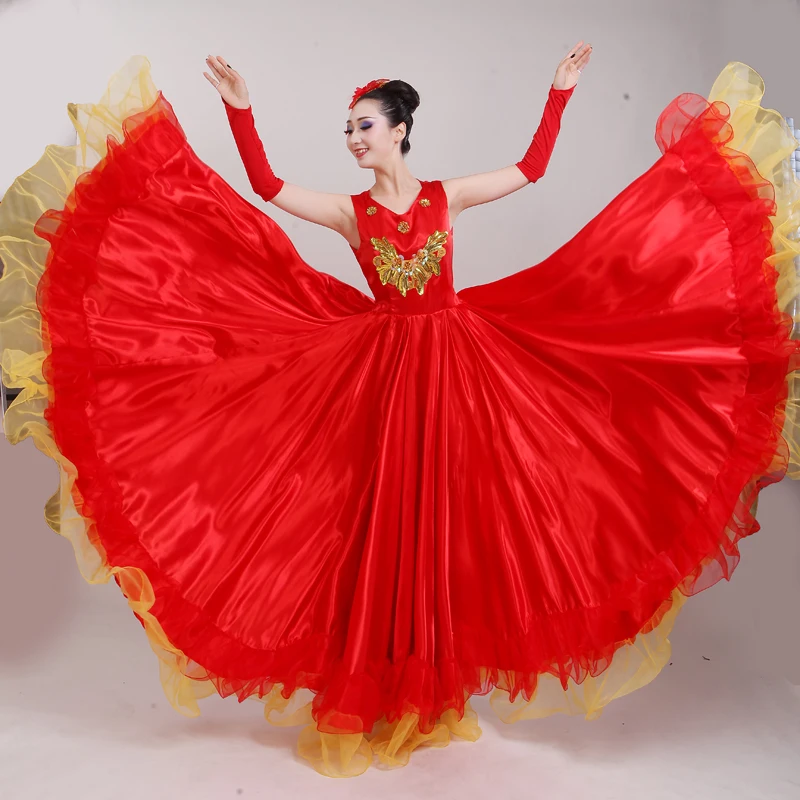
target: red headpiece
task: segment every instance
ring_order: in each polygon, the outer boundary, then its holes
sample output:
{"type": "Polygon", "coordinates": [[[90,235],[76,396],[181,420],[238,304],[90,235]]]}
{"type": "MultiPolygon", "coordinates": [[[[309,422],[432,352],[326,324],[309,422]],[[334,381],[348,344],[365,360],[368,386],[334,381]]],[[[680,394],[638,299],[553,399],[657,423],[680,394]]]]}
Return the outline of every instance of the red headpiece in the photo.
{"type": "Polygon", "coordinates": [[[362,96],[375,89],[379,88],[389,81],[389,79],[378,79],[371,81],[363,87],[357,88],[355,92],[348,108],[352,109],[356,103],[362,96]]]}

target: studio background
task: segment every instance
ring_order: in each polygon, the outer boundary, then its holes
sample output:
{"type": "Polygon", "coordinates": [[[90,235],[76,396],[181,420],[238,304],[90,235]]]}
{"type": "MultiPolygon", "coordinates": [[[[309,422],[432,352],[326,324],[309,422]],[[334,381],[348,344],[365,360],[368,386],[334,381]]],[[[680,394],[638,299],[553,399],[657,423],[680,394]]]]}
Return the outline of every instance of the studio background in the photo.
{"type": "MultiPolygon", "coordinates": [[[[360,169],[345,146],[343,130],[352,91],[375,77],[403,78],[421,93],[406,163],[419,179],[440,179],[504,167],[522,158],[538,123],[558,62],[580,38],[594,45],[593,56],[567,108],[547,174],[538,182],[504,199],[463,212],[454,226],[455,289],[501,277],[538,262],[563,244],[660,156],[653,134],[659,112],[680,92],[707,93],[720,70],[732,59],[752,65],[766,81],[765,106],[800,119],[800,3],[790,0],[641,0],[370,2],[351,0],[288,3],[196,0],[0,0],[3,103],[0,108],[0,193],[40,157],[47,143],[75,144],[66,104],[99,101],[110,77],[134,53],[149,57],[154,82],[171,102],[195,152],[240,193],[283,225],[306,262],[368,292],[367,284],[344,238],[264,203],[250,188],[217,93],[203,75],[207,53],[224,56],[247,81],[258,129],[277,176],[320,191],[358,193],[372,185],[372,171],[360,169]]],[[[376,769],[353,781],[335,782],[311,772],[293,753],[297,729],[276,729],[263,720],[260,704],[208,698],[198,720],[175,714],[161,693],[156,657],[116,585],[88,586],[78,573],[69,543],[54,535],[44,522],[43,505],[56,488],[57,468],[27,441],[14,451],[4,439],[0,444],[2,510],[3,556],[0,560],[0,797],[27,798],[190,797],[256,797],[383,795],[615,798],[724,797],[793,798],[800,792],[800,771],[792,762],[800,744],[800,651],[796,632],[800,599],[800,487],[788,480],[765,491],[757,512],[763,529],[741,544],[743,558],[731,582],[689,599],[671,636],[674,662],[650,686],[610,705],[597,722],[563,716],[505,726],[475,697],[485,736],[476,744],[458,744],[429,759],[423,748],[414,753],[411,768],[389,774],[376,769]]]]}

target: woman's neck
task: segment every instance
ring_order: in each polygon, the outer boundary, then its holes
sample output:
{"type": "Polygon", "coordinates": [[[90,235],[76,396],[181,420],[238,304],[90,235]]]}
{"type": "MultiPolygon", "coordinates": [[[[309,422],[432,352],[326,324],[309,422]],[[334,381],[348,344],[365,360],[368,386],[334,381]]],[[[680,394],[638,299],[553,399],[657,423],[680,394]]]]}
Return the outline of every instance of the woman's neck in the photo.
{"type": "Polygon", "coordinates": [[[375,182],[369,193],[377,198],[394,199],[401,200],[417,193],[421,187],[421,182],[415,178],[404,164],[394,169],[386,170],[374,170],[375,176],[375,182]]]}

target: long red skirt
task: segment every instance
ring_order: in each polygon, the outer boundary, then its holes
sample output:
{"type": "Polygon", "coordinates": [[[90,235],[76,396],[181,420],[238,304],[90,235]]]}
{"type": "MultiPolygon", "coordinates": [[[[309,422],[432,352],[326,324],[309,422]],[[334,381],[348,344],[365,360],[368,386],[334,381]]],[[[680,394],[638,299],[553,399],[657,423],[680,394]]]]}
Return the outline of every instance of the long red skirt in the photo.
{"type": "Polygon", "coordinates": [[[376,754],[387,764],[403,764],[418,744],[446,745],[451,732],[473,740],[481,734],[468,698],[493,690],[492,705],[506,721],[565,710],[595,716],[607,702],[649,682],[669,659],[668,634],[684,598],[730,576],[739,559],[738,541],[760,529],[754,512],[759,490],[789,474],[798,478],[798,345],[793,330],[800,185],[785,165],[796,143],[775,112],[760,107],[763,84],[752,69],[734,62],[724,69],[708,97],[682,94],[661,112],[655,136],[663,155],[561,248],[539,264],[499,280],[460,290],[458,311],[409,317],[380,313],[372,298],[303,261],[284,232],[194,154],[170,104],[150,81],[147,59],[133,58],[112,80],[100,104],[68,107],[82,142],[75,148],[53,147],[11,186],[0,207],[0,244],[4,383],[23,389],[4,419],[12,443],[29,436],[60,465],[62,482],[46,509],[49,524],[71,540],[87,581],[117,580],[161,661],[163,688],[178,711],[198,714],[197,699],[212,692],[262,700],[269,722],[304,725],[299,750],[324,775],[358,775],[376,754]]]}

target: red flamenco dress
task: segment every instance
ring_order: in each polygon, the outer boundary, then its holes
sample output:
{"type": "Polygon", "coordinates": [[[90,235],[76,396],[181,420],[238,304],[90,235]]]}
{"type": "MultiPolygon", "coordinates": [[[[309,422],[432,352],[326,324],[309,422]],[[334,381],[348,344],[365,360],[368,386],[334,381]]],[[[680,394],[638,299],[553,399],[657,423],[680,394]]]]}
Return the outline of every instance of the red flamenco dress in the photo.
{"type": "Polygon", "coordinates": [[[669,659],[669,633],[685,598],[732,574],[741,538],[760,530],[754,512],[760,489],[798,471],[798,344],[793,335],[800,186],[784,164],[797,144],[777,112],[760,107],[764,83],[752,69],[734,61],[723,70],[707,98],[683,93],[663,109],[655,133],[662,156],[570,240],[542,262],[496,281],[453,290],[454,238],[441,181],[427,180],[408,213],[396,214],[362,193],[353,197],[361,244],[355,252],[374,298],[304,262],[282,229],[195,156],[171,106],[150,80],[148,60],[137,56],[115,75],[100,103],[67,106],[81,141],[76,147],[48,146],[41,160],[16,180],[0,205],[2,376],[21,392],[4,417],[5,432],[12,444],[28,436],[60,465],[61,485],[46,506],[47,523],[73,544],[82,573],[89,582],[117,581],[159,659],[164,690],[177,711],[196,716],[199,699],[213,693],[260,700],[269,723],[302,726],[298,750],[322,774],[345,777],[363,772],[376,757],[386,765],[404,765],[414,747],[480,737],[470,696],[491,692],[491,705],[505,722],[562,711],[596,716],[608,702],[650,682],[669,659]]]}

